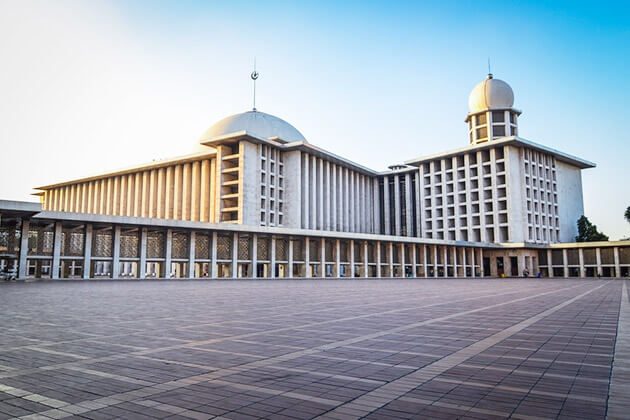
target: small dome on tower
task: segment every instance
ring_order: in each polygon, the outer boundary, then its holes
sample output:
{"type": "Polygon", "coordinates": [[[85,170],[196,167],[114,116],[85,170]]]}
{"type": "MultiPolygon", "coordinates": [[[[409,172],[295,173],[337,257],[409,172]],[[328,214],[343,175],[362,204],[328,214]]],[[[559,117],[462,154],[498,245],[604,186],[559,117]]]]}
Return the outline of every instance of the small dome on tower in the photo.
{"type": "Polygon", "coordinates": [[[275,116],[258,111],[253,110],[227,117],[213,124],[202,136],[200,140],[202,142],[233,133],[244,131],[254,136],[265,139],[273,138],[277,137],[287,142],[302,141],[307,141],[304,137],[297,129],[287,122],[275,116]]]}
{"type": "Polygon", "coordinates": [[[471,92],[469,96],[469,113],[473,114],[487,110],[498,109],[508,109],[513,107],[514,101],[514,94],[512,88],[505,82],[499,79],[494,79],[491,73],[487,78],[476,85],[471,92]]]}

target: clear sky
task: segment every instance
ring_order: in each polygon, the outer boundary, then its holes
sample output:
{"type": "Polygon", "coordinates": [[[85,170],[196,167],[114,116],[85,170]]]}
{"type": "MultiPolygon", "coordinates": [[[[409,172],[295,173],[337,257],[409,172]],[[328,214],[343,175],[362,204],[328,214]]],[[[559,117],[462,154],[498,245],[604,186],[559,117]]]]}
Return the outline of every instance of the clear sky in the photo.
{"type": "Polygon", "coordinates": [[[256,1],[60,1],[0,0],[0,199],[29,199],[34,186],[51,183],[192,152],[201,133],[219,118],[251,108],[251,83],[249,76],[255,56],[259,74],[257,109],[279,116],[296,126],[310,142],[377,170],[411,158],[467,145],[466,117],[468,92],[487,74],[487,60],[490,56],[494,75],[510,83],[515,92],[515,106],[523,111],[519,124],[522,137],[595,162],[599,167],[583,172],[585,214],[614,240],[630,234],[630,225],[623,220],[624,209],[630,205],[630,106],[630,3],[564,1],[450,1],[396,2],[256,1]]]}

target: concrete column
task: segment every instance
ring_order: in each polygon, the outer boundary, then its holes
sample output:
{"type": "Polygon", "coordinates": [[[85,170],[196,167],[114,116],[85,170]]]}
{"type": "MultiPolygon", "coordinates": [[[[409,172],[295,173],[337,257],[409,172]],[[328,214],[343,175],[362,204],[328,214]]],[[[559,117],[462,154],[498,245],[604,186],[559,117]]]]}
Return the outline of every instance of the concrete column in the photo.
{"type": "Polygon", "coordinates": [[[169,279],[171,278],[171,274],[172,266],[171,268],[172,258],[172,229],[167,229],[165,237],[165,258],[164,265],[165,263],[164,272],[164,278],[169,279]]]}
{"type": "Polygon", "coordinates": [[[305,278],[309,278],[311,277],[310,256],[310,238],[305,236],[304,241],[304,254],[305,274],[305,278]]]}
{"type": "Polygon", "coordinates": [[[412,277],[416,278],[418,273],[417,266],[417,244],[414,243],[412,246],[412,277]]]}
{"type": "Polygon", "coordinates": [[[270,241],[270,267],[271,273],[270,277],[272,278],[276,278],[276,237],[272,235],[270,241]]]}
{"type": "Polygon", "coordinates": [[[405,255],[406,247],[404,243],[400,243],[402,244],[399,244],[400,251],[399,249],[400,256],[399,260],[400,264],[400,269],[401,277],[406,277],[405,271],[406,269],[406,257],[405,255]]]}
{"type": "Polygon", "coordinates": [[[139,278],[143,280],[146,276],[147,254],[148,232],[148,228],[140,228],[140,237],[139,270],[139,278]]]}
{"type": "Polygon", "coordinates": [[[350,240],[349,253],[350,253],[349,257],[350,265],[350,277],[353,278],[355,277],[355,242],[354,240],[350,240]]]}
{"type": "Polygon", "coordinates": [[[386,175],[383,179],[384,183],[383,196],[384,194],[383,200],[383,204],[384,208],[383,217],[384,233],[387,235],[391,234],[391,210],[389,188],[389,179],[386,175]]]}
{"type": "Polygon", "coordinates": [[[238,276],[238,233],[234,231],[232,238],[232,244],[231,267],[231,278],[237,278],[238,276]]]}
{"type": "Polygon", "coordinates": [[[394,230],[393,234],[397,235],[397,236],[401,235],[401,212],[400,193],[401,195],[400,186],[400,180],[399,175],[395,175],[394,178],[394,230]]]}
{"type": "Polygon", "coordinates": [[[325,239],[321,237],[320,242],[320,257],[321,263],[320,261],[321,266],[320,273],[322,277],[326,277],[326,269],[325,271],[326,265],[325,239]]]}
{"type": "Polygon", "coordinates": [[[615,247],[613,248],[614,252],[614,256],[615,272],[615,276],[616,278],[620,278],[621,277],[620,266],[619,247],[615,247]]]}
{"type": "Polygon", "coordinates": [[[340,259],[340,240],[336,238],[335,243],[335,261],[334,276],[336,277],[340,277],[340,264],[341,266],[340,259]]]}
{"type": "Polygon", "coordinates": [[[448,274],[448,246],[444,246],[443,249],[443,263],[444,277],[449,277],[448,274]]]}
{"type": "Polygon", "coordinates": [[[375,178],[372,184],[372,188],[374,193],[373,207],[374,211],[373,216],[374,220],[373,233],[381,233],[380,207],[380,193],[379,182],[377,178],[375,178]]]}
{"type": "Polygon", "coordinates": [[[19,257],[18,266],[18,278],[23,280],[27,277],[28,273],[27,261],[28,253],[28,239],[30,227],[30,220],[22,219],[20,241],[19,257]]]}
{"type": "Polygon", "coordinates": [[[369,272],[368,247],[368,243],[367,241],[363,241],[362,245],[363,263],[363,271],[364,269],[363,277],[367,278],[369,275],[368,270],[369,272]]]}
{"type": "Polygon", "coordinates": [[[210,270],[210,274],[211,278],[217,278],[217,268],[218,270],[217,263],[217,233],[216,231],[211,233],[211,247],[210,251],[211,255],[210,270]]]}
{"type": "Polygon", "coordinates": [[[114,226],[113,231],[113,241],[112,264],[112,278],[116,279],[119,277],[120,267],[120,249],[121,227],[119,226],[114,226]]]}
{"type": "Polygon", "coordinates": [[[257,234],[253,234],[252,237],[252,249],[251,260],[252,270],[251,277],[253,278],[257,278],[257,242],[258,237],[257,234]]]}
{"type": "Polygon", "coordinates": [[[196,254],[195,256],[196,248],[195,250],[196,238],[196,232],[192,230],[189,234],[189,241],[188,264],[188,278],[195,278],[195,262],[196,254]]]}
{"type": "Polygon", "coordinates": [[[288,242],[288,270],[287,277],[289,278],[293,278],[293,264],[294,266],[293,257],[293,243],[294,241],[289,237],[287,238],[288,242]]]}
{"type": "Polygon", "coordinates": [[[597,247],[596,250],[596,256],[597,268],[596,275],[602,274],[601,254],[601,248],[597,247]]]}
{"type": "Polygon", "coordinates": [[[435,245],[433,245],[433,263],[434,277],[437,277],[438,275],[438,267],[437,263],[438,259],[437,257],[438,253],[438,247],[435,245]]]}
{"type": "Polygon", "coordinates": [[[60,279],[60,264],[61,248],[62,226],[61,222],[55,222],[54,229],[53,253],[51,277],[53,279],[60,279]]]}
{"type": "Polygon", "coordinates": [[[394,277],[393,262],[393,244],[392,242],[388,242],[388,257],[389,273],[389,277],[394,277]]]}
{"type": "Polygon", "coordinates": [[[457,271],[457,264],[459,261],[459,259],[457,257],[457,247],[451,247],[451,251],[453,252],[453,277],[459,277],[457,271]]]}
{"type": "Polygon", "coordinates": [[[548,274],[550,278],[553,278],[554,276],[553,270],[552,253],[550,249],[549,248],[547,251],[547,252],[548,274]]]}
{"type": "Polygon", "coordinates": [[[83,275],[83,279],[90,279],[91,254],[92,250],[93,228],[92,224],[86,224],[85,228],[84,247],[83,275]]]}
{"type": "Polygon", "coordinates": [[[565,249],[562,250],[563,258],[563,269],[564,277],[567,278],[569,277],[568,266],[567,250],[565,249]]]}
{"type": "Polygon", "coordinates": [[[381,279],[381,242],[377,240],[376,245],[376,259],[377,273],[376,277],[381,279]]]}
{"type": "Polygon", "coordinates": [[[323,230],[325,229],[324,220],[324,168],[323,159],[318,159],[318,166],[317,170],[318,172],[317,181],[318,185],[317,192],[318,215],[317,220],[317,228],[323,230]]]}
{"type": "Polygon", "coordinates": [[[310,177],[309,162],[310,160],[308,155],[305,155],[303,173],[304,181],[303,185],[302,210],[302,227],[306,229],[310,229],[310,217],[309,213],[310,209],[310,195],[309,190],[311,182],[310,177]]]}
{"type": "Polygon", "coordinates": [[[580,267],[579,269],[580,271],[580,277],[585,277],[584,257],[583,250],[582,248],[578,248],[579,263],[580,267]]]}
{"type": "Polygon", "coordinates": [[[325,193],[321,195],[325,199],[324,216],[324,224],[323,229],[327,230],[331,230],[331,199],[333,194],[331,194],[331,174],[330,161],[325,161],[325,171],[324,175],[325,179],[325,193]]]}

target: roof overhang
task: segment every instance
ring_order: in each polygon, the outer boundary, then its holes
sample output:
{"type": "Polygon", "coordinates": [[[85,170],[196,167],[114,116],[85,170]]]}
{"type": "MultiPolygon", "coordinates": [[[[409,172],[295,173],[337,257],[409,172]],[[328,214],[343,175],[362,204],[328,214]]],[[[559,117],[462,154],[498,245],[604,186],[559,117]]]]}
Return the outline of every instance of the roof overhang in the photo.
{"type": "Polygon", "coordinates": [[[36,190],[44,190],[86,182],[117,176],[124,175],[146,170],[157,169],[175,164],[193,162],[205,159],[216,155],[216,150],[210,148],[209,150],[168,159],[159,160],[126,168],[111,172],[103,173],[91,176],[75,179],[68,181],[52,184],[34,188],[36,190]]]}
{"type": "Polygon", "coordinates": [[[480,144],[467,146],[449,151],[417,158],[406,161],[403,163],[414,166],[419,166],[423,163],[437,159],[461,155],[473,151],[483,150],[493,148],[498,146],[507,145],[532,149],[553,155],[558,160],[582,169],[594,168],[597,165],[594,163],[537,143],[531,141],[520,137],[513,136],[485,142],[480,144]]]}

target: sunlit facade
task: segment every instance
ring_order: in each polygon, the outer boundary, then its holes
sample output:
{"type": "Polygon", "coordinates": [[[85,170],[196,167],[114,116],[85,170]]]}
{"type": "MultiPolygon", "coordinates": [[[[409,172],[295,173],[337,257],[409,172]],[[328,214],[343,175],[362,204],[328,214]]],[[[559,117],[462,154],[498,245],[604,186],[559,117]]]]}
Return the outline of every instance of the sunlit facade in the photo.
{"type": "Polygon", "coordinates": [[[255,110],[231,116],[214,124],[203,134],[193,154],[118,171],[37,188],[42,204],[0,201],[0,269],[15,269],[21,278],[176,278],[365,277],[463,277],[536,274],[547,276],[627,275],[630,268],[630,243],[573,244],[577,220],[583,213],[581,170],[594,167],[592,163],[519,137],[518,120],[522,112],[513,107],[514,95],[508,84],[489,75],[472,90],[469,100],[469,145],[456,150],[408,160],[381,173],[312,145],[295,127],[277,117],[255,110]]]}

